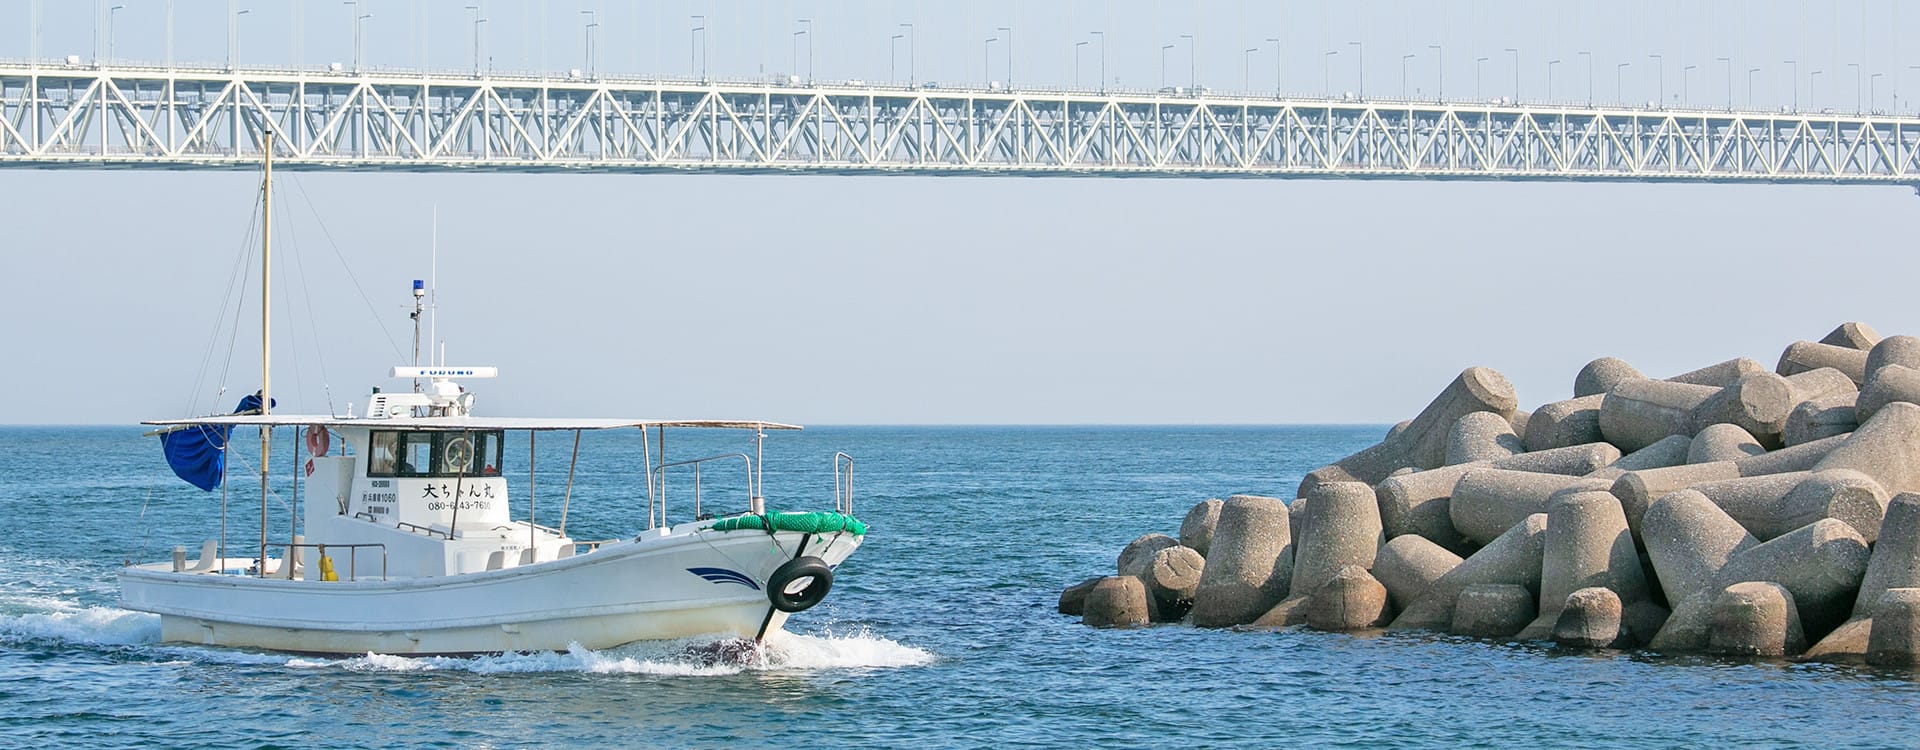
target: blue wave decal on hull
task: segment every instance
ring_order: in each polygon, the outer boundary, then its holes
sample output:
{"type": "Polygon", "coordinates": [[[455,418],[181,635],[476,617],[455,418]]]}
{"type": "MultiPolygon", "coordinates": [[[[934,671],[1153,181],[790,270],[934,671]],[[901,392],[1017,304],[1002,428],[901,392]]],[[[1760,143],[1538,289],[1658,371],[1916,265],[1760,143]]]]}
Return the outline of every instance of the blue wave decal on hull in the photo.
{"type": "Polygon", "coordinates": [[[686,570],[712,583],[736,583],[757,591],[761,588],[759,584],[749,577],[739,572],[728,569],[709,567],[687,568],[686,570]]]}

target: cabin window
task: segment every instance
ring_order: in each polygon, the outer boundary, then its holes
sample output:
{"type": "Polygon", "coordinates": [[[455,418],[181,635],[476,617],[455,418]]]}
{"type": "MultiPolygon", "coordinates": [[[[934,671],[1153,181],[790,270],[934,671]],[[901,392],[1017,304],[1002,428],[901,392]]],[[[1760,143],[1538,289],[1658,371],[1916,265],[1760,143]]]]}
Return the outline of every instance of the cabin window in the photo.
{"type": "Polygon", "coordinates": [[[370,437],[372,457],[368,465],[368,477],[427,477],[446,478],[464,476],[498,476],[505,434],[499,431],[444,432],[410,431],[374,431],[370,437]]]}

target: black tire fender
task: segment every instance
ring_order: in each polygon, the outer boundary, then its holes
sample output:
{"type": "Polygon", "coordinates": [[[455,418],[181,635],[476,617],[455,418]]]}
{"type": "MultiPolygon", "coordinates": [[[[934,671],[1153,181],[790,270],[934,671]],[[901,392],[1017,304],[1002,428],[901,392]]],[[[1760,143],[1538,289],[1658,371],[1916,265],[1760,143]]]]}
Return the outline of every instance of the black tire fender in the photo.
{"type": "Polygon", "coordinates": [[[767,580],[765,588],[769,600],[774,608],[786,613],[796,613],[809,609],[822,601],[831,589],[834,571],[821,558],[813,556],[800,556],[785,562],[774,571],[767,580]]]}

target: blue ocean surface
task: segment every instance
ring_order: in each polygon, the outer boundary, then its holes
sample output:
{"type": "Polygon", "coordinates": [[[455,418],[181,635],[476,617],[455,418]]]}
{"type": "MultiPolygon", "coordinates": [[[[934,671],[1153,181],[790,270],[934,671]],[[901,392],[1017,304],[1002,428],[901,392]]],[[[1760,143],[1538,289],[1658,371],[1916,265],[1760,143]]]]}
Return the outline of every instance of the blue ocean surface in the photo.
{"type": "MultiPolygon", "coordinates": [[[[827,602],[789,621],[794,638],[753,665],[708,665],[685,655],[686,642],[469,658],[311,657],[158,643],[158,618],[119,609],[115,568],[219,535],[221,494],[199,492],[168,472],[156,441],[134,428],[0,428],[0,747],[518,747],[525,746],[970,748],[975,747],[1674,747],[1679,746],[1912,747],[1920,743],[1920,684],[1911,673],[1859,668],[1572,652],[1427,634],[1342,635],[1300,629],[1260,633],[1168,625],[1136,630],[1092,630],[1054,611],[1061,587],[1111,570],[1121,546],[1146,531],[1174,533],[1187,508],[1202,499],[1244,493],[1290,496],[1302,473],[1379,439],[1384,426],[1066,428],[835,427],[772,435],[767,447],[765,493],[774,509],[830,508],[835,450],[856,456],[855,513],[874,529],[862,549],[842,567],[827,602]]],[[[586,436],[569,507],[568,532],[582,540],[628,536],[645,525],[641,440],[629,431],[586,436]]],[[[540,522],[556,525],[571,436],[539,439],[540,522]]],[[[239,550],[258,541],[258,490],[237,480],[227,513],[229,543],[239,550]]],[[[668,432],[671,459],[751,450],[741,433],[668,432]]],[[[705,508],[742,504],[743,480],[717,468],[702,477],[705,508]]],[[[517,517],[525,517],[525,436],[507,449],[517,517]]],[[[290,486],[269,501],[273,534],[285,536],[290,486]]],[[[690,482],[676,477],[671,498],[690,503],[690,482]]],[[[274,456],[291,469],[290,439],[274,456]]],[[[254,459],[240,448],[234,469],[254,459]]]]}

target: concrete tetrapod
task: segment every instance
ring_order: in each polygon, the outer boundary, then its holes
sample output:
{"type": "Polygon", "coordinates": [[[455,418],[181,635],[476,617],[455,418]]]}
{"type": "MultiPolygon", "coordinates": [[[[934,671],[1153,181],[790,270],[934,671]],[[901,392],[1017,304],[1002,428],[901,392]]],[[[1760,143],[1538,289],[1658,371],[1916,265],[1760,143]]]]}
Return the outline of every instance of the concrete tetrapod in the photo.
{"type": "Polygon", "coordinates": [[[1754,581],[1737,583],[1723,589],[1714,599],[1711,609],[1712,625],[1708,643],[1709,653],[1755,657],[1781,657],[1797,654],[1805,650],[1806,644],[1798,611],[1791,593],[1778,583],[1754,581]]]}
{"type": "Polygon", "coordinates": [[[1509,418],[1519,404],[1512,386],[1504,376],[1489,368],[1475,367],[1463,371],[1405,428],[1394,432],[1383,442],[1309,473],[1302,481],[1298,494],[1305,496],[1308,488],[1315,484],[1338,481],[1358,481],[1375,485],[1395,470],[1405,466],[1430,469],[1444,464],[1446,445],[1453,423],[1466,414],[1478,411],[1490,411],[1509,418]]]}
{"type": "Polygon", "coordinates": [[[1058,611],[1062,615],[1079,616],[1083,613],[1084,605],[1087,595],[1102,578],[1097,576],[1070,586],[1063,590],[1059,598],[1058,611]]]}
{"type": "Polygon", "coordinates": [[[1920,338],[1906,335],[1897,335],[1883,339],[1871,348],[1864,365],[1865,377],[1865,384],[1870,384],[1878,375],[1880,370],[1888,366],[1902,366],[1912,369],[1920,369],[1920,338]]]}
{"type": "Polygon", "coordinates": [[[1484,638],[1506,638],[1517,634],[1535,615],[1532,593],[1526,587],[1513,584],[1488,584],[1469,585],[1458,596],[1449,629],[1455,635],[1484,638]]]}
{"type": "Polygon", "coordinates": [[[1613,357],[1603,357],[1590,362],[1582,368],[1576,376],[1573,387],[1575,398],[1603,395],[1614,387],[1623,382],[1647,379],[1637,369],[1624,361],[1613,357]]]}
{"type": "Polygon", "coordinates": [[[1603,480],[1580,477],[1481,468],[1466,472],[1459,481],[1449,504],[1449,512],[1454,528],[1469,540],[1482,544],[1488,543],[1531,515],[1546,511],[1549,499],[1554,493],[1570,489],[1606,490],[1611,484],[1603,480]]]}
{"type": "Polygon", "coordinates": [[[1744,357],[1718,363],[1667,378],[1665,382],[1710,386],[1716,388],[1723,388],[1732,384],[1748,374],[1765,371],[1765,367],[1757,361],[1744,357]]]}
{"type": "Polygon", "coordinates": [[[1739,476],[1754,476],[1812,470],[1834,450],[1844,443],[1852,434],[1847,433],[1800,444],[1737,460],[1734,464],[1739,476]]]}
{"type": "Polygon", "coordinates": [[[1444,467],[1386,479],[1375,487],[1384,534],[1388,538],[1409,534],[1416,534],[1449,549],[1464,550],[1468,546],[1452,525],[1449,508],[1451,495],[1461,476],[1475,468],[1485,468],[1487,463],[1444,467]]]}
{"type": "Polygon", "coordinates": [[[1605,397],[1603,393],[1545,404],[1534,410],[1529,420],[1524,441],[1528,452],[1598,442],[1603,439],[1599,425],[1600,409],[1605,397]]]}
{"type": "Polygon", "coordinates": [[[1834,518],[1845,522],[1871,544],[1877,541],[1890,498],[1885,490],[1871,478],[1859,472],[1846,469],[1831,469],[1813,473],[1799,483],[1761,516],[1757,514],[1750,518],[1736,517],[1763,541],[1779,536],[1823,518],[1834,518]]]}
{"type": "Polygon", "coordinates": [[[1847,443],[1847,437],[1854,437],[1850,434],[1825,437],[1776,451],[1768,451],[1756,457],[1747,457],[1734,461],[1734,468],[1740,471],[1740,476],[1760,476],[1764,474],[1785,474],[1789,472],[1810,472],[1838,448],[1847,443]]]}
{"type": "Polygon", "coordinates": [[[1880,528],[1880,539],[1874,546],[1848,621],[1818,642],[1804,657],[1810,660],[1833,661],[1856,661],[1864,659],[1867,653],[1874,608],[1886,592],[1895,589],[1920,587],[1920,494],[1907,493],[1896,496],[1890,501],[1880,528]]]}
{"type": "Polygon", "coordinates": [[[1739,425],[1728,423],[1719,423],[1706,426],[1693,436],[1685,463],[1692,464],[1732,461],[1751,456],[1763,454],[1767,451],[1754,436],[1739,425]]]}
{"type": "Polygon", "coordinates": [[[1677,604],[1705,593],[1718,573],[1734,555],[1759,545],[1754,537],[1703,494],[1695,490],[1679,490],[1663,496],[1646,511],[1640,536],[1668,601],[1677,604]]]}
{"type": "Polygon", "coordinates": [[[1583,476],[1618,461],[1623,456],[1618,448],[1604,442],[1596,442],[1524,453],[1493,461],[1488,468],[1570,476],[1583,476]]]}
{"type": "Polygon", "coordinates": [[[1696,406],[1691,413],[1690,432],[1696,435],[1708,426],[1722,423],[1736,425],[1765,444],[1778,445],[1779,435],[1787,417],[1797,403],[1793,386],[1786,377],[1772,373],[1761,372],[1751,374],[1711,395],[1696,406]]]}
{"type": "Polygon", "coordinates": [[[1203,627],[1227,627],[1251,622],[1286,595],[1292,571],[1293,550],[1286,503],[1274,498],[1236,495],[1224,501],[1212,541],[1212,547],[1195,593],[1192,614],[1194,624],[1203,627]]]}
{"type": "Polygon", "coordinates": [[[1258,624],[1272,626],[1298,624],[1306,614],[1307,600],[1344,567],[1357,566],[1364,570],[1373,565],[1382,537],[1377,501],[1372,488],[1358,482],[1337,482],[1317,486],[1309,490],[1308,503],[1300,521],[1300,535],[1295,544],[1295,557],[1288,597],[1259,618],[1258,624]]]}
{"type": "Polygon", "coordinates": [[[1867,662],[1874,665],[1907,667],[1920,664],[1920,588],[1894,588],[1886,591],[1876,603],[1874,607],[1866,657],[1867,662]]]}
{"type": "Polygon", "coordinates": [[[1521,443],[1524,447],[1525,441],[1525,433],[1531,417],[1531,411],[1516,409],[1509,420],[1510,426],[1521,443]]]}
{"type": "Polygon", "coordinates": [[[1863,423],[1888,404],[1896,402],[1920,403],[1920,370],[1898,364],[1890,364],[1874,372],[1866,384],[1859,392],[1854,404],[1853,419],[1863,423]]]}
{"type": "Polygon", "coordinates": [[[1815,465],[1815,470],[1851,469],[1869,476],[1890,493],[1898,493],[1920,491],[1920,405],[1896,401],[1882,408],[1815,465]]]}
{"type": "Polygon", "coordinates": [[[1140,576],[1144,574],[1150,564],[1154,554],[1163,549],[1179,546],[1179,541],[1163,533],[1150,533],[1141,536],[1129,543],[1119,555],[1116,568],[1119,575],[1140,576]]]}
{"type": "Polygon", "coordinates": [[[1307,511],[1302,519],[1301,535],[1294,545],[1296,550],[1290,589],[1295,596],[1310,595],[1345,566],[1356,565],[1364,569],[1372,567],[1382,540],[1382,530],[1375,493],[1367,485],[1355,482],[1324,484],[1310,491],[1307,511]]]}
{"type": "Polygon", "coordinates": [[[1135,576],[1110,576],[1099,579],[1086,596],[1082,616],[1083,624],[1094,627],[1138,627],[1148,625],[1151,621],[1149,610],[1149,599],[1143,582],[1135,576]]]}
{"type": "Polygon", "coordinates": [[[1855,617],[1871,617],[1871,609],[1882,593],[1890,589],[1920,587],[1920,494],[1904,493],[1890,500],[1880,531],[1879,542],[1875,545],[1852,612],[1855,617]]]}
{"type": "Polygon", "coordinates": [[[1414,534],[1404,534],[1390,540],[1378,551],[1371,573],[1385,588],[1395,609],[1404,609],[1425,596],[1440,578],[1461,564],[1462,558],[1429,540],[1414,534]]]}
{"type": "Polygon", "coordinates": [[[1600,429],[1606,441],[1628,452],[1648,446],[1669,435],[1693,435],[1693,411],[1722,389],[1707,386],[1661,381],[1630,381],[1619,385],[1607,393],[1602,402],[1599,417],[1600,429]]]}
{"type": "Polygon", "coordinates": [[[1387,616],[1388,591],[1362,567],[1350,565],[1341,568],[1312,594],[1305,608],[1305,621],[1308,626],[1318,630],[1339,632],[1378,627],[1387,616]]]}
{"type": "Polygon", "coordinates": [[[1566,597],[1551,628],[1550,637],[1556,644],[1571,648],[1594,649],[1607,648],[1621,640],[1623,606],[1619,597],[1613,590],[1603,587],[1589,587],[1577,590],[1566,597]]]}
{"type": "Polygon", "coordinates": [[[1146,571],[1141,577],[1156,606],[1157,619],[1170,622],[1180,620],[1190,611],[1193,599],[1205,566],[1205,559],[1195,550],[1181,545],[1163,549],[1155,553],[1146,571]]]}
{"type": "Polygon", "coordinates": [[[1820,340],[1818,343],[1861,350],[1871,350],[1882,338],[1876,331],[1866,324],[1857,322],[1848,322],[1842,324],[1820,340]]]}
{"type": "MultiPolygon", "coordinates": [[[[1456,602],[1461,592],[1470,585],[1484,583],[1511,583],[1530,590],[1539,586],[1547,514],[1539,513],[1529,517],[1469,557],[1433,583],[1426,594],[1399,614],[1392,623],[1391,628],[1447,630],[1453,621],[1456,602]]],[[[1532,596],[1525,596],[1528,608],[1532,608],[1532,596]]],[[[1524,621],[1514,626],[1517,631],[1524,621]]]]}
{"type": "Polygon", "coordinates": [[[1649,596],[1636,548],[1618,500],[1606,490],[1574,490],[1557,493],[1549,501],[1537,619],[1518,635],[1523,640],[1548,639],[1570,594],[1589,587],[1607,588],[1626,601],[1639,601],[1649,596]]]}
{"type": "Polygon", "coordinates": [[[1685,436],[1674,435],[1663,439],[1649,446],[1625,455],[1608,465],[1584,475],[1590,478],[1614,481],[1629,472],[1686,465],[1693,440],[1685,436]]]}
{"type": "Polygon", "coordinates": [[[1179,544],[1194,549],[1203,556],[1207,555],[1223,502],[1218,499],[1207,499],[1195,505],[1184,518],[1179,530],[1179,544]]]}
{"type": "Polygon", "coordinates": [[[1775,370],[1778,375],[1788,376],[1825,367],[1831,367],[1847,375],[1857,386],[1864,383],[1868,352],[1855,349],[1803,341],[1792,343],[1783,353],[1775,370]]]}
{"type": "Polygon", "coordinates": [[[1701,493],[1760,541],[1765,541],[1806,525],[1802,523],[1784,528],[1777,528],[1783,520],[1783,499],[1799,484],[1813,475],[1809,472],[1791,472],[1694,484],[1687,488],[1701,493]]]}
{"type": "Polygon", "coordinates": [[[1497,413],[1484,411],[1470,413],[1461,417],[1452,425],[1446,445],[1444,463],[1448,465],[1478,461],[1487,461],[1510,457],[1525,450],[1509,419],[1497,413]]]}
{"type": "Polygon", "coordinates": [[[1677,602],[1664,627],[1649,645],[1653,650],[1672,652],[1700,651],[1707,646],[1711,624],[1712,603],[1719,590],[1739,582],[1763,581],[1781,584],[1791,593],[1800,613],[1802,628],[1809,637],[1824,636],[1845,619],[1867,562],[1868,552],[1865,540],[1846,523],[1833,519],[1822,519],[1816,523],[1732,555],[1705,592],[1677,602]]]}
{"type": "Polygon", "coordinates": [[[1737,425],[1770,449],[1780,447],[1785,424],[1798,403],[1827,397],[1857,394],[1858,388],[1848,376],[1833,368],[1818,368],[1788,376],[1759,372],[1750,374],[1701,403],[1693,412],[1693,427],[1696,433],[1710,425],[1723,423],[1737,425]]]}
{"type": "Polygon", "coordinates": [[[1630,528],[1637,535],[1644,535],[1643,516],[1657,500],[1673,492],[1704,483],[1740,478],[1738,467],[1734,462],[1703,463],[1630,472],[1619,477],[1611,486],[1610,491],[1620,500],[1630,528]]]}
{"type": "Polygon", "coordinates": [[[1838,394],[1799,403],[1789,416],[1782,433],[1783,445],[1790,447],[1810,442],[1823,438],[1850,433],[1858,427],[1856,404],[1861,393],[1838,394]]]}

